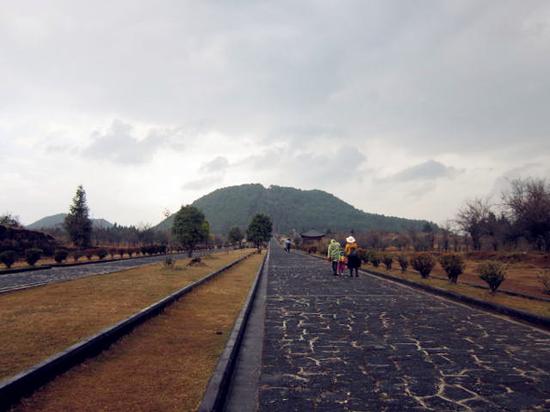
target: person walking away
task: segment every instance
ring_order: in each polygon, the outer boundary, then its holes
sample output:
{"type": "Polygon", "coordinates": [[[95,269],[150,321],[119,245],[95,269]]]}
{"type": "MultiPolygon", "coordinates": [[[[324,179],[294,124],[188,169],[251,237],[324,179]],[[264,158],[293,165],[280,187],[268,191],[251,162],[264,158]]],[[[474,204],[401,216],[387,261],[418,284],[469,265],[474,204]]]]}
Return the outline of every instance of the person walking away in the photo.
{"type": "Polygon", "coordinates": [[[291,242],[290,239],[286,239],[284,243],[285,243],[285,251],[288,253],[290,253],[291,246],[291,242]]]}
{"type": "Polygon", "coordinates": [[[341,249],[338,264],[338,275],[342,276],[344,273],[346,266],[347,262],[347,258],[345,257],[344,250],[341,249]]]}
{"type": "Polygon", "coordinates": [[[361,260],[359,256],[358,250],[358,246],[354,237],[350,235],[347,239],[346,237],[345,255],[347,259],[347,265],[350,272],[350,277],[353,277],[354,271],[357,278],[358,276],[358,270],[361,265],[361,260]]]}
{"type": "Polygon", "coordinates": [[[327,257],[328,259],[331,263],[332,267],[333,275],[336,276],[338,275],[338,264],[340,256],[342,249],[340,245],[335,239],[331,239],[331,240],[328,247],[327,253],[327,257]]]}

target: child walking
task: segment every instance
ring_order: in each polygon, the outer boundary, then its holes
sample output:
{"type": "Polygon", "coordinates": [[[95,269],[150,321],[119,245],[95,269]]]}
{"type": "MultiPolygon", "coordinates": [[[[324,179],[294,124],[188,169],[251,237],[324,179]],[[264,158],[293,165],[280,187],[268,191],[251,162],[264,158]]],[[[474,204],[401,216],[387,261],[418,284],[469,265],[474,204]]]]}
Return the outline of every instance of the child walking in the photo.
{"type": "Polygon", "coordinates": [[[337,271],[338,275],[342,276],[343,275],[346,268],[347,260],[347,259],[344,254],[344,251],[342,251],[341,250],[340,255],[338,262],[338,266],[337,271]]]}

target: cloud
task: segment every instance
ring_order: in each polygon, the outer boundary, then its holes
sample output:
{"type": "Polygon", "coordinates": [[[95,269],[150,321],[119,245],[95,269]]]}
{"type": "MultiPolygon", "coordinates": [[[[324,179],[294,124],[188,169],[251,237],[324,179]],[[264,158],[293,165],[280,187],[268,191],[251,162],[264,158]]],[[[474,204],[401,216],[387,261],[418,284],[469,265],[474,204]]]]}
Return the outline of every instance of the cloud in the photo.
{"type": "Polygon", "coordinates": [[[187,191],[195,191],[204,190],[212,187],[217,184],[221,183],[223,180],[223,175],[214,175],[210,176],[207,176],[194,180],[189,181],[181,186],[182,190],[187,191]]]}
{"type": "Polygon", "coordinates": [[[361,180],[361,169],[368,158],[355,146],[339,146],[335,144],[329,144],[325,147],[320,147],[317,151],[299,150],[290,145],[286,145],[265,150],[261,154],[248,157],[240,165],[266,174],[276,174],[279,181],[285,178],[306,186],[315,187],[326,187],[333,184],[361,180]]]}
{"type": "Polygon", "coordinates": [[[82,151],[82,155],[89,158],[100,160],[108,160],[112,162],[124,165],[134,165],[146,163],[152,159],[157,151],[168,144],[171,136],[174,132],[170,132],[155,130],[150,130],[145,138],[140,140],[134,136],[134,129],[132,125],[123,122],[119,120],[114,120],[109,128],[104,132],[94,132],[91,137],[92,143],[82,151]]]}
{"type": "Polygon", "coordinates": [[[222,156],[218,156],[210,161],[204,163],[199,170],[199,172],[208,173],[225,173],[225,170],[229,167],[229,163],[228,159],[222,156]]]}
{"type": "Polygon", "coordinates": [[[531,162],[508,170],[504,173],[496,178],[489,194],[492,197],[499,197],[504,192],[510,189],[511,182],[516,179],[522,179],[530,177],[537,177],[550,179],[550,169],[547,165],[536,162],[531,162]]]}
{"type": "Polygon", "coordinates": [[[443,178],[453,178],[458,174],[462,172],[453,167],[447,166],[440,162],[433,160],[428,160],[424,162],[407,168],[391,176],[382,179],[380,180],[399,183],[405,183],[413,181],[428,181],[443,178]]]}
{"type": "Polygon", "coordinates": [[[190,201],[205,188],[251,181],[330,190],[365,210],[427,218],[446,215],[463,198],[488,193],[499,176],[528,163],[550,164],[548,108],[550,104],[550,1],[542,0],[526,2],[489,0],[390,2],[381,0],[346,2],[304,0],[269,2],[254,0],[232,2],[167,0],[158,4],[125,0],[108,3],[59,0],[53,8],[49,2],[0,2],[0,79],[11,79],[0,87],[0,173],[15,172],[20,179],[0,202],[27,219],[39,218],[46,203],[54,213],[67,207],[57,199],[71,199],[65,188],[83,182],[91,189],[90,197],[108,212],[115,196],[119,201],[111,219],[129,223],[156,219],[160,209],[190,201]],[[144,201],[143,187],[150,193],[144,201]]]}
{"type": "Polygon", "coordinates": [[[218,156],[213,159],[205,162],[199,168],[198,172],[201,177],[198,178],[185,183],[181,187],[183,191],[201,191],[212,187],[223,182],[227,169],[231,166],[227,158],[223,156],[218,156]]]}

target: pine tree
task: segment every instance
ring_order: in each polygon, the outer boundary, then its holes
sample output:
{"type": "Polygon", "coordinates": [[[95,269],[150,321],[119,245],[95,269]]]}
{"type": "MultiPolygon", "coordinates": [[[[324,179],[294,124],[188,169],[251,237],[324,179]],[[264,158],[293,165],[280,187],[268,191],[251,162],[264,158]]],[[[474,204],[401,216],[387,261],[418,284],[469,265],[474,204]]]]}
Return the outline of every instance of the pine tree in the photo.
{"type": "Polygon", "coordinates": [[[92,223],[89,217],[89,210],[86,201],[86,193],[81,184],[78,187],[68,214],[65,219],[65,228],[74,244],[80,247],[87,247],[91,244],[92,223]]]}

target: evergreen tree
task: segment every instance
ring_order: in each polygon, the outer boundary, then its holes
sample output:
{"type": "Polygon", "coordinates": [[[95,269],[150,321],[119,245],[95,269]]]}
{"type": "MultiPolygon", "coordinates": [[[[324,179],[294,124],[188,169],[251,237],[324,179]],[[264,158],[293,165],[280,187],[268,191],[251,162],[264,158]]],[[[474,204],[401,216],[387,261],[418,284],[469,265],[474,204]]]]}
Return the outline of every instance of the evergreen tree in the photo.
{"type": "Polygon", "coordinates": [[[240,247],[241,242],[244,237],[244,236],[239,227],[234,227],[229,231],[228,236],[228,241],[233,244],[238,244],[240,247]]]}
{"type": "Polygon", "coordinates": [[[87,247],[91,244],[92,222],[89,217],[89,211],[86,200],[86,193],[81,184],[78,187],[68,214],[65,219],[64,225],[73,243],[80,247],[87,247]]]}
{"type": "Polygon", "coordinates": [[[272,222],[270,217],[266,215],[262,214],[255,215],[247,229],[247,240],[253,242],[259,250],[262,243],[266,242],[270,240],[272,235],[272,222]]]}
{"type": "Polygon", "coordinates": [[[204,214],[198,209],[192,206],[188,205],[186,206],[182,206],[179,211],[175,214],[174,222],[172,228],[172,233],[178,243],[187,250],[190,258],[197,244],[207,240],[209,235],[209,225],[205,218],[204,214]]]}

